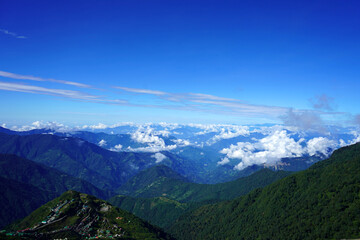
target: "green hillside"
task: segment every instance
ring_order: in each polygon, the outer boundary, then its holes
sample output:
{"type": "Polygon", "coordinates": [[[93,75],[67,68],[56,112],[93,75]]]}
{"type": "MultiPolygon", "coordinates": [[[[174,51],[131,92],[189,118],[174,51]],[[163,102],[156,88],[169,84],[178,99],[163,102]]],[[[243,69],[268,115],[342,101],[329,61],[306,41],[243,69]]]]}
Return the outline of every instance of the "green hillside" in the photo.
{"type": "Polygon", "coordinates": [[[192,209],[194,209],[203,205],[203,203],[183,203],[167,198],[163,197],[149,198],[134,198],[126,196],[119,195],[111,198],[109,202],[115,206],[128,211],[152,224],[156,225],[165,229],[169,228],[175,221],[179,217],[186,212],[192,209]]]}
{"type": "Polygon", "coordinates": [[[123,193],[134,196],[133,197],[120,195],[112,197],[109,201],[114,205],[131,212],[137,216],[146,220],[165,229],[169,228],[175,221],[179,217],[184,213],[211,202],[217,202],[221,200],[230,199],[246,194],[256,188],[263,187],[288,175],[288,172],[274,172],[268,169],[261,170],[248,177],[240,178],[234,181],[225,183],[211,185],[205,184],[199,184],[187,182],[183,177],[176,173],[166,166],[156,166],[149,169],[142,171],[123,186],[123,193]]]}
{"type": "Polygon", "coordinates": [[[65,173],[38,163],[10,154],[0,154],[0,176],[20,182],[29,184],[46,191],[52,192],[59,197],[64,192],[68,190],[74,190],[90,194],[103,199],[106,199],[110,197],[110,193],[102,190],[83,180],[71,176],[65,173]]]}
{"type": "Polygon", "coordinates": [[[16,220],[20,219],[26,216],[46,202],[55,197],[55,193],[45,191],[31,185],[13,180],[0,177],[0,187],[1,191],[0,198],[0,228],[5,226],[16,220]]]}
{"type": "Polygon", "coordinates": [[[225,183],[213,184],[199,184],[188,182],[178,174],[165,166],[156,166],[141,172],[130,180],[117,191],[121,194],[125,194],[134,197],[146,198],[161,197],[161,196],[182,202],[198,202],[212,200],[222,200],[231,199],[243,195],[256,188],[265,186],[290,174],[291,173],[280,171],[275,172],[268,169],[263,169],[247,177],[237,179],[237,180],[225,183]]]}
{"type": "Polygon", "coordinates": [[[172,228],[171,231],[177,239],[183,240],[198,239],[351,239],[360,238],[360,142],[358,144],[342,148],[334,152],[330,158],[314,165],[308,169],[285,178],[262,189],[254,190],[249,194],[234,200],[204,206],[180,218],[172,228]]]}
{"type": "Polygon", "coordinates": [[[159,229],[127,212],[115,207],[104,201],[89,195],[73,191],[68,191],[61,196],[40,207],[20,222],[8,228],[8,234],[16,235],[28,239],[54,239],[58,238],[77,239],[93,239],[97,238],[106,239],[142,239],[171,239],[171,237],[159,229]]]}
{"type": "Polygon", "coordinates": [[[144,189],[148,189],[155,184],[159,183],[163,183],[169,180],[178,180],[182,182],[189,182],[186,178],[182,176],[168,167],[163,165],[157,165],[144,170],[140,172],[129,180],[128,182],[121,186],[118,190],[119,193],[126,195],[133,195],[137,192],[142,192],[147,190],[144,189]]]}

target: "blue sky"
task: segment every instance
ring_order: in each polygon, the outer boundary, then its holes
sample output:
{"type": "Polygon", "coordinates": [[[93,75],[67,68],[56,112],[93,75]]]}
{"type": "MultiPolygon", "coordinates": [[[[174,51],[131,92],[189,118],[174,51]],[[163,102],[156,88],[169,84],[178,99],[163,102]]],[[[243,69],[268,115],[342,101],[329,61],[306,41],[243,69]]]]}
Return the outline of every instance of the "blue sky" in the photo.
{"type": "Polygon", "coordinates": [[[299,125],[311,122],[349,125],[359,123],[360,81],[360,26],[360,1],[195,1],[134,1],[99,1],[10,1],[0,0],[0,122],[10,124],[22,124],[38,120],[63,122],[69,124],[131,122],[227,123],[242,124],[281,123],[299,125]]]}

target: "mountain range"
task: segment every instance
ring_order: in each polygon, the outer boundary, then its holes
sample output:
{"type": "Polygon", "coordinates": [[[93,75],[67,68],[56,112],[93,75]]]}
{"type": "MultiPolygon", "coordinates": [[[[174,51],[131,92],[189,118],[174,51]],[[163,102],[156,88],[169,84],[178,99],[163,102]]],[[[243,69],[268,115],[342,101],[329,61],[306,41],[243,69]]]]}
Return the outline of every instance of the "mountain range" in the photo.
{"type": "MultiPolygon", "coordinates": [[[[153,165],[160,164],[167,165],[177,172],[185,176],[190,180],[199,183],[207,183],[211,184],[230,181],[249,175],[261,168],[273,168],[274,170],[297,171],[304,170],[316,162],[326,158],[324,154],[319,152],[311,156],[305,155],[298,157],[285,158],[273,165],[251,165],[242,170],[234,169],[240,160],[232,159],[226,164],[219,164],[222,160],[224,156],[220,151],[233,145],[240,141],[247,141],[254,144],[255,139],[260,139],[267,136],[262,133],[255,131],[248,135],[239,136],[231,131],[239,131],[239,129],[225,131],[221,129],[221,134],[217,136],[215,132],[203,133],[196,132],[196,127],[180,127],[172,131],[167,128],[160,128],[160,126],[154,125],[152,127],[127,128],[117,131],[115,127],[110,131],[103,129],[106,132],[97,131],[93,132],[85,131],[58,131],[50,129],[35,129],[28,131],[14,131],[0,127],[0,131],[7,134],[24,136],[38,134],[55,135],[63,138],[76,139],[80,139],[113,152],[120,152],[135,153],[134,157],[141,155],[138,159],[127,163],[132,169],[130,176],[136,175],[137,170],[145,169],[153,165]],[[146,158],[146,163],[137,160],[146,158]],[[220,135],[224,133],[224,140],[220,135]]],[[[107,183],[107,188],[111,188],[114,183],[107,183]]],[[[126,168],[124,172],[130,172],[126,168]]],[[[130,177],[126,176],[125,181],[130,177]]],[[[97,186],[102,188],[105,186],[97,186]]],[[[129,159],[134,158],[130,156],[129,159]]]]}
{"type": "Polygon", "coordinates": [[[242,197],[229,201],[203,206],[183,216],[172,226],[171,231],[177,239],[313,239],[352,239],[360,237],[360,223],[358,219],[360,202],[360,143],[336,150],[330,158],[314,165],[308,169],[289,176],[262,189],[257,189],[242,197]]]}
{"type": "Polygon", "coordinates": [[[152,167],[141,172],[135,176],[117,190],[118,193],[134,197],[146,198],[159,197],[165,197],[182,202],[198,202],[212,200],[225,200],[234,198],[243,195],[256,188],[263,187],[286,176],[290,175],[290,172],[277,171],[275,172],[268,169],[262,169],[247,177],[240,178],[236,180],[224,183],[214,184],[199,184],[190,182],[186,179],[168,167],[159,165],[152,167]]]}
{"type": "MultiPolygon", "coordinates": [[[[87,181],[102,189],[113,190],[119,187],[141,170],[146,168],[155,164],[156,160],[151,153],[115,152],[105,149],[79,138],[67,137],[61,137],[49,134],[19,135],[11,135],[0,133],[0,153],[14,154],[59,170],[73,176],[87,181]]],[[[165,158],[161,164],[166,164],[174,169],[178,169],[180,173],[189,174],[192,174],[191,166],[182,159],[171,153],[164,153],[165,158]]]]}
{"type": "MultiPolygon", "coordinates": [[[[0,181],[1,189],[0,206],[0,227],[8,225],[5,232],[0,232],[0,238],[11,239],[41,239],[58,238],[79,239],[101,237],[108,240],[115,236],[130,239],[246,239],[348,239],[359,238],[360,223],[357,219],[360,202],[360,143],[338,149],[327,160],[322,160],[326,155],[319,155],[283,158],[275,165],[260,164],[249,166],[241,171],[235,170],[232,164],[218,164],[217,152],[212,147],[183,146],[165,151],[145,152],[110,150],[100,143],[96,144],[99,139],[115,144],[121,139],[142,148],[148,148],[147,143],[137,143],[132,135],[80,131],[68,133],[55,133],[49,130],[34,130],[27,132],[17,132],[0,128],[0,181]],[[217,184],[203,184],[205,177],[213,180],[217,179],[217,184]]],[[[164,137],[168,144],[179,142],[175,137],[164,137]]],[[[228,143],[232,141],[224,140],[212,144],[228,143]]]]}

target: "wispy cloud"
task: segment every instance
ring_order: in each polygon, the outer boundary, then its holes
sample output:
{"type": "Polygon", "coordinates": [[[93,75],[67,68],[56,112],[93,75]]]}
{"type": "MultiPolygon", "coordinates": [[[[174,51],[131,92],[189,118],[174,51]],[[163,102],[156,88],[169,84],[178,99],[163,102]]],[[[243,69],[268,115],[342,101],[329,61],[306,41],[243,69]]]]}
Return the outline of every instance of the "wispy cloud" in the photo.
{"type": "Polygon", "coordinates": [[[123,90],[127,92],[143,94],[160,95],[167,95],[167,93],[165,92],[153,90],[143,89],[134,88],[120,87],[116,87],[118,86],[114,87],[114,88],[123,90]]]}
{"type": "Polygon", "coordinates": [[[205,99],[217,101],[239,101],[239,100],[228,98],[220,97],[212,95],[199,93],[171,93],[162,91],[146,89],[132,88],[116,86],[114,88],[123,90],[124,91],[134,93],[142,94],[146,94],[158,96],[161,96],[168,100],[177,102],[183,100],[185,100],[200,99],[198,100],[205,99]]]}
{"type": "Polygon", "coordinates": [[[220,97],[212,95],[199,93],[189,93],[184,95],[187,95],[192,98],[199,99],[211,100],[216,101],[230,101],[239,102],[240,100],[229,98],[220,97]]]}
{"type": "Polygon", "coordinates": [[[25,39],[28,37],[24,36],[23,36],[13,32],[11,32],[5,29],[0,29],[0,32],[13,37],[20,39],[25,39]]]}
{"type": "Polygon", "coordinates": [[[49,78],[44,78],[28,75],[21,75],[19,74],[2,71],[0,71],[0,76],[3,77],[15,79],[27,80],[43,82],[52,82],[59,83],[63,84],[70,85],[83,88],[91,88],[93,87],[89,85],[76,82],[62,80],[58,80],[49,78]]]}
{"type": "Polygon", "coordinates": [[[41,87],[37,86],[18,83],[0,82],[0,89],[3,90],[21,92],[49,95],[62,97],[76,99],[80,100],[101,101],[100,96],[93,95],[78,91],[59,89],[54,89],[41,87]]]}
{"type": "Polygon", "coordinates": [[[212,113],[222,113],[234,115],[268,116],[276,117],[285,113],[288,109],[288,108],[260,105],[249,104],[237,99],[229,98],[222,97],[208,94],[198,93],[173,93],[161,91],[145,89],[139,89],[123,87],[113,87],[127,92],[134,93],[152,95],[160,99],[165,101],[165,103],[161,105],[149,105],[149,107],[157,107],[161,108],[182,110],[193,111],[198,111],[212,113]],[[177,104],[177,105],[166,104],[166,102],[171,102],[177,104]]]}
{"type": "MultiPolygon", "coordinates": [[[[114,99],[109,95],[94,95],[79,91],[49,88],[20,83],[0,82],[0,90],[4,90],[56,96],[90,102],[113,105],[133,107],[152,108],[186,111],[201,112],[205,113],[238,116],[248,118],[265,118],[269,121],[278,121],[282,119],[284,123],[291,126],[296,126],[305,129],[314,128],[314,123],[319,131],[322,124],[321,115],[327,114],[333,115],[340,114],[332,111],[308,110],[295,110],[285,107],[251,104],[241,100],[208,94],[200,93],[174,93],[157,90],[149,89],[131,88],[119,86],[111,87],[117,89],[122,90],[122,95],[124,99],[114,99]],[[148,95],[153,97],[155,101],[151,102],[149,99],[137,98],[135,101],[132,97],[128,99],[124,93],[148,95]]],[[[23,75],[4,71],[0,71],[0,77],[22,80],[27,80],[41,82],[54,82],[82,88],[87,88],[95,90],[100,90],[92,86],[81,83],[49,78],[45,78],[29,75],[23,75]]],[[[325,97],[320,97],[318,101],[319,108],[325,108],[329,109],[329,98],[325,97]]]]}
{"type": "MultiPolygon", "coordinates": [[[[121,99],[108,99],[107,96],[101,96],[93,95],[78,91],[59,89],[55,89],[29,85],[21,83],[16,83],[0,82],[0,89],[3,90],[43,94],[63,97],[94,102],[98,103],[134,107],[155,108],[186,111],[192,111],[221,114],[257,117],[259,116],[266,117],[270,116],[275,118],[283,114],[289,109],[280,107],[256,105],[243,102],[237,99],[222,97],[208,94],[198,93],[173,93],[156,90],[132,88],[118,86],[112,87],[130,93],[151,95],[162,101],[150,105],[148,102],[140,102],[136,103],[121,99]]],[[[83,88],[95,88],[90,85],[62,80],[58,80],[49,78],[45,78],[29,75],[23,75],[4,71],[0,71],[0,77],[23,80],[28,80],[40,82],[53,82],[70,85],[83,88]]]]}

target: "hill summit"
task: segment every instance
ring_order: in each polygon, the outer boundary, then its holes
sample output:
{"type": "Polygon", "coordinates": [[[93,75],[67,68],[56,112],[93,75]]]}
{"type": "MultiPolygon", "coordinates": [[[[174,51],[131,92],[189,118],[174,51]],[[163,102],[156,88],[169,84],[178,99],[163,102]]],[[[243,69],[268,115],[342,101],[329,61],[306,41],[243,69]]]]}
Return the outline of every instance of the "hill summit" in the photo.
{"type": "Polygon", "coordinates": [[[60,238],[73,239],[116,239],[120,238],[129,239],[171,239],[171,237],[157,228],[127,212],[115,207],[108,203],[92,196],[74,191],[68,191],[59,197],[49,202],[36,210],[20,222],[9,227],[9,231],[5,235],[17,237],[21,239],[56,239],[60,238]]]}

